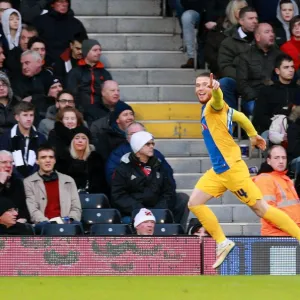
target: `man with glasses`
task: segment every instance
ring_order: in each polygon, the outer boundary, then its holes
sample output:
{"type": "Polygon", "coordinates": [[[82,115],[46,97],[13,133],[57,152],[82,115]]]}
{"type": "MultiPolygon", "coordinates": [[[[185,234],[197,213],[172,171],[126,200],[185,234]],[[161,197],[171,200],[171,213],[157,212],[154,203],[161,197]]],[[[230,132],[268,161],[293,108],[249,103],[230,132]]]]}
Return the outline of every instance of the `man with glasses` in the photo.
{"type": "Polygon", "coordinates": [[[44,135],[48,138],[49,133],[54,127],[57,112],[61,110],[66,107],[75,107],[75,103],[73,94],[69,91],[65,90],[63,90],[59,92],[58,91],[56,103],[48,108],[46,115],[46,118],[42,120],[41,121],[38,127],[38,131],[44,135]]]}
{"type": "Polygon", "coordinates": [[[19,216],[18,210],[15,206],[10,199],[6,198],[7,197],[0,196],[0,235],[33,235],[33,230],[30,225],[18,222],[18,214],[19,216]]]}
{"type": "Polygon", "coordinates": [[[14,161],[13,160],[13,156],[11,152],[5,150],[1,150],[0,153],[0,197],[3,196],[9,198],[14,205],[14,207],[18,208],[18,215],[17,222],[24,223],[28,222],[30,220],[28,211],[26,203],[26,199],[23,182],[19,179],[16,176],[13,172],[14,161]]]}
{"type": "Polygon", "coordinates": [[[123,222],[128,223],[131,221],[131,215],[134,209],[149,208],[157,208],[168,209],[168,203],[172,202],[173,193],[173,189],[166,171],[162,166],[161,162],[154,156],[154,148],[155,144],[153,136],[149,132],[143,131],[132,134],[130,144],[132,151],[122,157],[120,166],[116,170],[111,181],[112,189],[112,205],[120,211],[123,218],[123,222]]]}

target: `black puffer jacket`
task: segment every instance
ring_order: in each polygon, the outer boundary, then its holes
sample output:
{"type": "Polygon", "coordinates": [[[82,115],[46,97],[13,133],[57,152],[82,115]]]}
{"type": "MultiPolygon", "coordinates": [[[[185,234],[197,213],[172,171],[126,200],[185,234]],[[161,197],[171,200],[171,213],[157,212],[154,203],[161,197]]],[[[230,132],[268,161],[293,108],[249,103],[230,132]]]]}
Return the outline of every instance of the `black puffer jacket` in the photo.
{"type": "Polygon", "coordinates": [[[0,135],[4,133],[7,130],[12,128],[16,123],[14,116],[13,108],[18,101],[14,98],[12,98],[12,100],[5,106],[2,104],[0,104],[0,135]]]}
{"type": "Polygon", "coordinates": [[[254,100],[258,97],[260,89],[264,86],[272,79],[273,75],[274,66],[275,60],[278,55],[282,53],[276,46],[272,47],[267,53],[258,48],[255,44],[247,51],[240,55],[239,64],[237,68],[237,87],[238,91],[241,95],[243,100],[249,101],[250,100],[254,100]]]}
{"type": "Polygon", "coordinates": [[[289,162],[296,158],[300,156],[300,106],[297,106],[292,112],[289,117],[289,125],[287,131],[287,137],[288,143],[287,152],[288,160],[289,162]]]}
{"type": "Polygon", "coordinates": [[[169,181],[167,172],[163,168],[159,160],[155,157],[150,158],[147,164],[144,165],[151,167],[151,171],[150,175],[146,176],[141,169],[141,164],[134,154],[130,153],[123,156],[121,160],[121,165],[116,170],[111,182],[112,186],[112,205],[120,210],[121,214],[130,216],[133,210],[145,207],[148,208],[161,208],[168,209],[168,203],[172,201],[173,192],[171,183],[169,181]]]}
{"type": "Polygon", "coordinates": [[[266,130],[268,130],[271,124],[271,119],[274,115],[278,114],[282,114],[287,115],[289,112],[289,108],[291,104],[300,105],[300,86],[293,82],[289,84],[282,84],[279,80],[272,85],[263,87],[260,91],[258,98],[255,104],[253,119],[253,124],[258,132],[261,133],[266,130]]]}
{"type": "Polygon", "coordinates": [[[39,16],[33,21],[33,25],[37,28],[39,35],[45,41],[47,45],[47,55],[49,58],[49,62],[55,62],[60,55],[66,49],[69,47],[69,41],[77,34],[83,35],[87,38],[87,34],[85,29],[83,25],[79,20],[74,17],[74,13],[71,9],[65,14],[61,14],[57,12],[52,9],[46,14],[39,16]]]}
{"type": "Polygon", "coordinates": [[[104,163],[99,154],[94,151],[92,151],[87,160],[83,160],[75,159],[69,154],[69,156],[63,159],[57,159],[56,170],[67,175],[71,176],[75,181],[77,188],[84,191],[91,193],[103,193],[109,196],[109,189],[105,177],[104,163]]]}

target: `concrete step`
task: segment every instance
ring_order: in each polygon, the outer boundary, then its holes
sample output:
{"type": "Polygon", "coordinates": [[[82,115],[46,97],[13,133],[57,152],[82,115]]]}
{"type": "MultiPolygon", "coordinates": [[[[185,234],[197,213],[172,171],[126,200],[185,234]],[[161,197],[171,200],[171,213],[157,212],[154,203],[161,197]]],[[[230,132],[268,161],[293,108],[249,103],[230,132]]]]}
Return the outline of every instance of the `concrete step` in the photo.
{"type": "Polygon", "coordinates": [[[175,138],[180,139],[203,138],[201,128],[199,125],[199,121],[140,121],[145,125],[146,129],[150,132],[157,138],[164,138],[173,139],[175,138]]]}
{"type": "Polygon", "coordinates": [[[193,189],[195,185],[198,181],[201,176],[203,176],[203,173],[175,173],[174,176],[174,178],[176,182],[177,189],[193,189]]]}
{"type": "Polygon", "coordinates": [[[180,34],[180,27],[177,20],[174,18],[165,18],[157,16],[133,16],[128,17],[124,16],[121,17],[117,16],[76,16],[84,25],[88,33],[159,33],[180,34]]]}
{"type": "Polygon", "coordinates": [[[82,15],[97,16],[102,15],[125,16],[133,16],[135,15],[140,16],[147,15],[152,16],[156,16],[161,15],[160,0],[83,0],[72,0],[72,8],[76,15],[82,15]]]}
{"type": "MultiPolygon", "coordinates": [[[[210,159],[207,157],[167,157],[166,159],[172,167],[175,173],[203,173],[212,167],[210,159]]],[[[254,158],[252,159],[245,159],[246,164],[250,167],[255,166],[259,167],[262,161],[258,158],[254,158]]]]}
{"type": "Polygon", "coordinates": [[[166,34],[137,34],[119,33],[115,34],[108,33],[104,34],[89,34],[89,38],[98,40],[104,50],[111,50],[115,51],[120,50],[124,51],[141,50],[155,50],[174,51],[178,51],[182,45],[182,41],[180,35],[166,34]]]}
{"type": "Polygon", "coordinates": [[[261,226],[260,223],[230,223],[232,224],[226,223],[221,223],[221,225],[223,229],[226,236],[258,236],[262,235],[260,233],[261,226]]]}
{"type": "Polygon", "coordinates": [[[103,51],[101,56],[101,60],[104,64],[106,68],[177,68],[186,61],[186,59],[181,51],[103,51]]]}
{"type": "Polygon", "coordinates": [[[192,121],[196,121],[199,125],[201,106],[199,103],[189,102],[184,102],[180,103],[176,102],[144,102],[140,103],[129,103],[133,109],[135,113],[135,117],[137,120],[150,121],[162,121],[160,120],[168,121],[172,120],[173,121],[181,120],[192,121]]]}
{"type": "MultiPolygon", "coordinates": [[[[215,214],[217,217],[220,223],[259,223],[260,219],[250,208],[245,205],[211,205],[207,204],[215,214]]],[[[192,217],[195,217],[192,213],[191,214],[192,217]]]]}
{"type": "MultiPolygon", "coordinates": [[[[181,140],[173,139],[175,140],[170,139],[166,140],[167,139],[157,139],[156,142],[156,148],[163,153],[168,157],[182,157],[193,156],[202,157],[209,156],[203,139],[197,139],[181,140]]],[[[249,144],[249,140],[241,140],[240,142],[236,139],[237,144],[249,144]]],[[[258,157],[258,152],[256,149],[253,153],[253,157],[258,157]]]]}
{"type": "Polygon", "coordinates": [[[144,68],[134,69],[120,69],[108,68],[109,71],[117,82],[122,85],[194,85],[196,75],[205,70],[198,70],[197,72],[192,69],[187,69],[163,68],[158,69],[156,68],[150,68],[142,69],[144,68]]]}

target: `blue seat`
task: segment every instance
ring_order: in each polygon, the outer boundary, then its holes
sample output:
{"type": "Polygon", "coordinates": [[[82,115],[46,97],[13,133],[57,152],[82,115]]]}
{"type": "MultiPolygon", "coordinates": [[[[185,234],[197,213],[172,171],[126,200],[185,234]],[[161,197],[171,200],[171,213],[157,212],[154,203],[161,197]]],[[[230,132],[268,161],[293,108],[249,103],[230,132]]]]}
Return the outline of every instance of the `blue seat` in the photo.
{"type": "Polygon", "coordinates": [[[82,193],[84,194],[79,194],[82,208],[84,209],[91,208],[110,208],[110,204],[108,199],[106,195],[101,193],[97,194],[92,194],[82,193]]]}
{"type": "Polygon", "coordinates": [[[91,235],[102,236],[113,236],[128,235],[132,234],[132,231],[129,225],[125,224],[93,224],[90,229],[90,233],[91,235]]]}
{"type": "Polygon", "coordinates": [[[77,224],[47,224],[43,226],[42,230],[41,235],[48,236],[68,236],[83,235],[83,232],[81,227],[77,224]]]}
{"type": "MultiPolygon", "coordinates": [[[[174,223],[174,219],[173,215],[171,211],[167,209],[158,209],[148,208],[153,214],[155,216],[157,224],[174,223]]],[[[132,213],[132,218],[134,221],[134,218],[139,211],[139,209],[135,209],[132,213]]]]}
{"type": "Polygon", "coordinates": [[[82,220],[83,224],[87,225],[98,224],[100,223],[105,224],[117,224],[121,223],[121,216],[119,211],[115,209],[101,209],[97,208],[95,209],[83,209],[82,212],[82,220]]]}
{"type": "Polygon", "coordinates": [[[184,232],[183,227],[179,224],[156,224],[155,227],[154,231],[154,235],[165,235],[163,236],[177,235],[184,234],[184,232]]]}

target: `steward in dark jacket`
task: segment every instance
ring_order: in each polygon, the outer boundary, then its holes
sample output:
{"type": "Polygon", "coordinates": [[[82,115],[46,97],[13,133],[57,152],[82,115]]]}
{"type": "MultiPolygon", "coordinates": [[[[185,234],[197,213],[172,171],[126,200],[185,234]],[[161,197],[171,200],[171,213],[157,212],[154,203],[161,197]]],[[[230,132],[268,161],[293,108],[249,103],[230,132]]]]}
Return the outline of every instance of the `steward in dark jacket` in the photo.
{"type": "Polygon", "coordinates": [[[33,24],[37,29],[40,37],[46,42],[47,46],[47,54],[50,62],[55,62],[60,55],[69,47],[69,41],[77,34],[81,34],[87,36],[86,30],[83,25],[79,20],[74,17],[74,12],[70,9],[64,14],[58,12],[51,8],[48,13],[37,17],[33,22],[33,24]]]}
{"type": "Polygon", "coordinates": [[[22,135],[18,127],[17,123],[12,129],[5,132],[0,138],[0,150],[5,150],[9,151],[13,154],[21,151],[21,155],[18,155],[18,163],[15,165],[14,172],[18,178],[25,178],[30,175],[31,175],[38,170],[38,166],[35,161],[30,159],[30,155],[31,151],[36,154],[37,150],[40,146],[40,145],[45,143],[47,141],[43,135],[36,131],[35,127],[31,126],[29,137],[29,141],[22,135]],[[24,160],[26,150],[26,162],[24,160]]]}
{"type": "Polygon", "coordinates": [[[290,112],[288,108],[292,105],[300,105],[300,86],[292,81],[290,84],[284,84],[277,80],[275,83],[269,86],[266,86],[261,89],[257,100],[255,106],[253,118],[253,123],[257,131],[261,133],[269,129],[272,121],[271,120],[272,117],[277,114],[282,114],[286,115],[290,112]]]}
{"type": "Polygon", "coordinates": [[[221,77],[229,77],[236,80],[237,78],[237,72],[236,70],[239,63],[239,55],[247,51],[253,43],[254,39],[253,34],[249,34],[249,36],[245,38],[241,38],[238,31],[240,24],[225,31],[224,33],[227,37],[222,41],[219,50],[218,57],[218,61],[221,77]]]}
{"type": "Polygon", "coordinates": [[[162,208],[166,209],[173,196],[173,191],[172,186],[168,178],[168,174],[162,166],[160,162],[155,156],[151,157],[146,164],[141,163],[132,151],[131,153],[122,157],[121,164],[116,170],[112,180],[112,205],[120,211],[123,216],[130,216],[133,210],[145,207],[148,208],[162,208]],[[147,177],[141,168],[150,168],[151,172],[147,177]]]}
{"type": "Polygon", "coordinates": [[[275,60],[278,55],[282,53],[279,49],[274,46],[269,48],[268,52],[265,52],[260,48],[256,45],[253,45],[248,51],[240,55],[239,64],[237,70],[237,84],[238,90],[242,97],[242,99],[247,101],[256,100],[259,94],[260,89],[264,86],[269,84],[272,78],[274,68],[275,60]]]}

